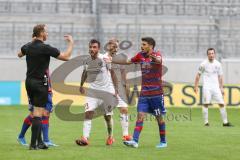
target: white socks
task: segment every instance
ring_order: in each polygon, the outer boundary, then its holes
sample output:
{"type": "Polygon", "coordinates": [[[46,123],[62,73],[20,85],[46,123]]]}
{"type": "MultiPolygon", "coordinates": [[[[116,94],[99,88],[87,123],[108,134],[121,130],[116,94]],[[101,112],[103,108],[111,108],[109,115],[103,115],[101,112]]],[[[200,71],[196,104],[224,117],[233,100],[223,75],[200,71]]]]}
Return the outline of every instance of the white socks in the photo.
{"type": "Polygon", "coordinates": [[[207,124],[208,122],[208,108],[206,107],[202,107],[202,111],[204,122],[204,124],[207,124]]]}
{"type": "Polygon", "coordinates": [[[84,120],[83,125],[83,137],[88,138],[89,138],[91,129],[91,126],[92,120],[84,120]]]}
{"type": "Polygon", "coordinates": [[[129,135],[128,134],[128,129],[129,125],[128,120],[128,115],[126,114],[120,114],[120,124],[121,122],[123,136],[129,135]]]}
{"type": "Polygon", "coordinates": [[[220,109],[220,112],[221,116],[224,124],[228,123],[227,116],[226,107],[224,106],[225,107],[220,107],[219,111],[220,109]]]}
{"type": "MultiPolygon", "coordinates": [[[[219,108],[222,119],[224,124],[228,123],[227,116],[226,107],[224,106],[225,107],[221,107],[219,108]]],[[[204,107],[202,107],[203,118],[204,120],[204,124],[208,123],[208,108],[204,107]]]]}

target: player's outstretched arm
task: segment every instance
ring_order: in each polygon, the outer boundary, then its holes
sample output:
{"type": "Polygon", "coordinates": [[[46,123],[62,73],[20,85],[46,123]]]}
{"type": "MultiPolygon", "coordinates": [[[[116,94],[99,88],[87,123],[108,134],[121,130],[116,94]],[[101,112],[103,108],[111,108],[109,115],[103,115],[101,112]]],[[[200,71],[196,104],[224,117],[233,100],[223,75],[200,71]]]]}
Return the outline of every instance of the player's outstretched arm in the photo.
{"type": "Polygon", "coordinates": [[[64,37],[68,44],[67,50],[65,52],[61,52],[59,56],[58,55],[57,59],[65,61],[68,61],[70,58],[72,53],[74,42],[74,41],[71,35],[65,35],[64,37]]]}
{"type": "Polygon", "coordinates": [[[112,63],[124,65],[127,65],[132,64],[131,60],[127,59],[128,60],[121,60],[113,58],[112,61],[112,63]]]}
{"type": "Polygon", "coordinates": [[[112,63],[126,65],[132,64],[131,60],[129,60],[127,56],[123,54],[119,54],[113,57],[105,57],[104,60],[108,63],[112,63]]]}
{"type": "Polygon", "coordinates": [[[194,91],[197,95],[198,92],[198,87],[201,74],[199,73],[198,72],[195,79],[194,91]]]}
{"type": "Polygon", "coordinates": [[[84,69],[82,74],[81,77],[80,87],[79,90],[82,95],[83,93],[84,95],[85,91],[83,87],[84,84],[87,78],[87,73],[86,69],[84,69]]]}

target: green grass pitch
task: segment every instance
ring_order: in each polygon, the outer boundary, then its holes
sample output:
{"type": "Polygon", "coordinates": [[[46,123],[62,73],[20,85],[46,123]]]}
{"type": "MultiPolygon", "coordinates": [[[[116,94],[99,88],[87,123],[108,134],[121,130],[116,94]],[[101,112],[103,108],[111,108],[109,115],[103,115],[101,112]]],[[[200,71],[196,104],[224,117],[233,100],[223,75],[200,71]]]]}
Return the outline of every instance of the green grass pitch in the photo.
{"type": "MultiPolygon", "coordinates": [[[[139,148],[127,148],[122,144],[121,135],[121,129],[119,121],[119,112],[115,109],[114,124],[114,135],[116,142],[110,147],[105,145],[106,135],[106,129],[102,116],[93,121],[90,143],[88,147],[79,147],[73,141],[82,134],[82,122],[68,122],[58,119],[54,112],[50,120],[50,138],[56,143],[60,145],[59,147],[51,148],[48,150],[29,151],[28,148],[19,145],[16,140],[18,134],[23,120],[28,113],[27,106],[0,106],[0,159],[5,160],[76,160],[143,160],[158,160],[156,159],[166,160],[239,160],[240,142],[240,110],[235,108],[227,109],[229,120],[236,126],[229,128],[222,127],[222,123],[218,109],[209,108],[209,115],[210,127],[203,127],[201,108],[195,108],[190,110],[186,108],[168,108],[168,113],[166,118],[167,126],[167,133],[168,147],[163,149],[155,149],[155,145],[159,142],[158,127],[156,121],[149,117],[145,120],[143,129],[140,138],[139,148]]],[[[136,107],[129,108],[131,114],[129,131],[132,134],[135,123],[136,107]]],[[[74,106],[71,111],[77,114],[83,108],[74,106]]],[[[28,143],[30,139],[30,128],[25,136],[28,143]]]]}

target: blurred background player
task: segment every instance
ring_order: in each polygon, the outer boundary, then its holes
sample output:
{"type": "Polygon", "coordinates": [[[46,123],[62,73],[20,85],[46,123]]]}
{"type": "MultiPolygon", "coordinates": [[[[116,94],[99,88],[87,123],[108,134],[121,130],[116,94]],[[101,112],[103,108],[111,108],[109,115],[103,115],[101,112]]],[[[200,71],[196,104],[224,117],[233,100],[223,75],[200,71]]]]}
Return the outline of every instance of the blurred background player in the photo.
{"type": "Polygon", "coordinates": [[[43,42],[47,40],[48,36],[47,26],[44,24],[39,24],[33,27],[33,35],[36,36],[36,39],[30,43],[26,44],[21,47],[21,51],[19,54],[20,57],[26,55],[27,68],[27,72],[25,84],[30,103],[34,106],[33,112],[32,125],[31,131],[32,131],[31,137],[31,141],[29,150],[45,149],[49,148],[43,143],[41,135],[42,125],[42,117],[48,101],[48,78],[45,71],[49,68],[50,57],[54,57],[60,60],[67,61],[70,57],[72,52],[73,46],[73,41],[72,36],[68,35],[64,36],[68,43],[67,51],[59,53],[61,52],[58,49],[45,44],[43,42]]]}
{"type": "Polygon", "coordinates": [[[141,44],[141,51],[137,53],[134,57],[129,60],[119,60],[113,57],[112,62],[119,64],[126,64],[139,63],[141,67],[142,76],[142,80],[140,96],[138,100],[137,111],[138,113],[137,118],[136,125],[134,130],[133,139],[129,141],[124,141],[124,144],[131,147],[137,148],[138,146],[139,137],[143,127],[143,122],[145,114],[149,113],[155,116],[159,126],[160,142],[155,148],[162,148],[167,147],[167,144],[165,136],[165,122],[163,116],[166,112],[164,105],[164,100],[162,82],[162,59],[161,55],[159,51],[154,51],[155,44],[155,40],[150,37],[143,37],[141,44]]]}
{"type": "Polygon", "coordinates": [[[87,59],[85,67],[81,77],[80,89],[80,93],[84,94],[85,92],[83,85],[86,80],[89,84],[89,89],[86,91],[87,93],[85,108],[85,118],[83,124],[83,136],[75,141],[77,145],[84,146],[89,145],[89,140],[92,122],[92,119],[97,108],[101,108],[103,110],[108,132],[108,137],[105,145],[112,145],[114,141],[113,136],[113,119],[112,121],[113,108],[118,103],[107,103],[111,101],[116,100],[116,91],[114,88],[113,81],[116,86],[116,81],[117,80],[112,80],[113,76],[111,76],[110,68],[110,64],[105,62],[103,59],[104,56],[99,53],[100,49],[100,42],[94,39],[89,42],[89,50],[90,58],[87,59]],[[102,99],[103,96],[106,99],[102,99]]]}
{"type": "MultiPolygon", "coordinates": [[[[112,75],[117,77],[114,78],[117,79],[117,86],[115,86],[115,90],[116,89],[118,93],[117,100],[118,98],[118,103],[117,107],[119,108],[120,114],[120,121],[122,129],[122,140],[124,141],[131,140],[131,137],[128,132],[129,125],[128,116],[128,109],[126,87],[127,83],[126,81],[126,77],[125,66],[123,65],[115,64],[111,64],[111,70],[113,71],[112,75]]],[[[107,50],[106,55],[112,57],[116,56],[119,48],[119,43],[117,39],[111,39],[107,44],[107,50]]]]}
{"type": "Polygon", "coordinates": [[[194,89],[195,93],[198,93],[198,86],[201,74],[202,76],[203,74],[203,104],[204,104],[202,108],[203,117],[205,126],[209,126],[208,115],[208,106],[211,104],[212,100],[216,102],[219,106],[220,108],[220,112],[223,122],[223,126],[229,127],[232,126],[228,121],[227,116],[226,108],[224,104],[224,100],[223,97],[224,93],[223,82],[223,72],[222,67],[220,62],[215,59],[215,49],[213,48],[208,48],[207,51],[207,55],[208,59],[204,60],[200,65],[198,72],[195,79],[195,84],[194,89]]]}

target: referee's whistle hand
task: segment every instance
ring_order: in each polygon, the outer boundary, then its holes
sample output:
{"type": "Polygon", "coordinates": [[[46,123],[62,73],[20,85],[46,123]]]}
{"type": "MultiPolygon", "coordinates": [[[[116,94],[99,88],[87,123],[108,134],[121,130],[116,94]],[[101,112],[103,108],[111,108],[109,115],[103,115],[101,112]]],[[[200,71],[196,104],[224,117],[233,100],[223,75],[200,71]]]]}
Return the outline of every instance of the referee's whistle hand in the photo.
{"type": "Polygon", "coordinates": [[[71,35],[64,35],[64,39],[68,42],[71,43],[75,42],[74,41],[71,35]]]}

